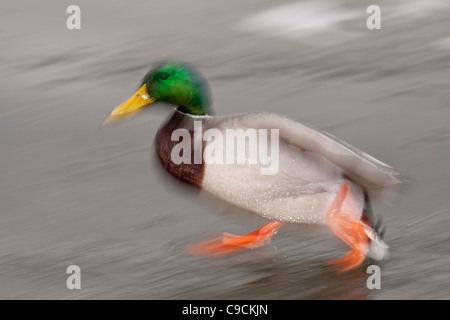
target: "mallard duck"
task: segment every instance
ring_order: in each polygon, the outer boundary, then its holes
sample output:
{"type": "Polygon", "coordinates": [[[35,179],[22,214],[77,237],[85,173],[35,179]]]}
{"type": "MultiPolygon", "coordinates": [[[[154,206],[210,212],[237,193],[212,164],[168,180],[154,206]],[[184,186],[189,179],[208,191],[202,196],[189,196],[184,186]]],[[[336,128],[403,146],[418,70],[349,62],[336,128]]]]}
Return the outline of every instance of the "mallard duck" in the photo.
{"type": "Polygon", "coordinates": [[[372,218],[369,194],[370,190],[383,189],[402,183],[401,174],[389,166],[332,135],[275,113],[258,112],[217,116],[213,114],[209,85],[203,76],[188,63],[166,61],[154,64],[142,80],[136,93],[129,99],[114,109],[104,124],[109,124],[127,117],[149,105],[158,102],[175,105],[174,110],[166,122],[160,128],[156,136],[156,151],[162,164],[171,174],[232,204],[260,215],[271,220],[267,225],[241,236],[227,233],[188,246],[190,252],[203,255],[222,256],[261,246],[269,242],[276,231],[285,223],[305,223],[326,225],[352,249],[342,258],[329,262],[340,270],[349,270],[361,264],[370,252],[378,252],[378,258],[384,258],[388,248],[381,238],[380,229],[375,227],[372,218]],[[268,162],[251,154],[264,141],[271,147],[272,157],[277,156],[277,167],[271,172],[262,174],[262,168],[268,168],[268,162]],[[249,141],[244,153],[237,152],[234,143],[230,149],[229,143],[215,143],[221,133],[223,137],[239,130],[244,133],[244,141],[249,141]],[[268,133],[266,138],[250,139],[249,129],[268,133]],[[200,155],[214,144],[214,153],[209,150],[210,161],[200,155]],[[211,157],[216,160],[222,157],[222,161],[211,161],[211,157]]]}

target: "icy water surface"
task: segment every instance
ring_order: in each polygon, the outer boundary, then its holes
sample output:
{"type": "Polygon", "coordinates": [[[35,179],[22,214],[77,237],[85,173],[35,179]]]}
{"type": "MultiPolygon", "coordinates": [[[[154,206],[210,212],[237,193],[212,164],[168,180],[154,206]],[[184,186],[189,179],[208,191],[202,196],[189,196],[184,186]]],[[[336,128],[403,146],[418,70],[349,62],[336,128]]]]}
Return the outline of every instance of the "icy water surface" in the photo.
{"type": "Polygon", "coordinates": [[[0,7],[0,299],[144,298],[158,299],[449,299],[450,183],[450,3],[444,0],[424,1],[222,1],[79,1],[82,14],[81,30],[69,31],[66,27],[68,1],[2,1],[0,7]],[[151,63],[165,57],[177,58],[195,64],[211,82],[217,114],[256,111],[277,112],[323,128],[411,176],[416,181],[407,194],[390,203],[375,203],[375,210],[382,215],[387,227],[386,240],[391,247],[391,259],[381,262],[381,290],[368,290],[366,269],[370,261],[354,271],[338,275],[323,263],[342,255],[348,250],[328,229],[316,226],[291,225],[281,228],[269,246],[224,259],[208,259],[186,255],[184,245],[224,231],[241,234],[267,223],[262,218],[227,207],[166,176],[153,152],[154,134],[171,109],[160,105],[134,119],[112,128],[102,129],[98,127],[115,106],[130,96],[151,63]],[[366,28],[367,6],[378,3],[382,10],[382,30],[371,31],[366,28]],[[82,289],[70,291],[66,287],[66,268],[73,263],[81,267],[82,289]]]}

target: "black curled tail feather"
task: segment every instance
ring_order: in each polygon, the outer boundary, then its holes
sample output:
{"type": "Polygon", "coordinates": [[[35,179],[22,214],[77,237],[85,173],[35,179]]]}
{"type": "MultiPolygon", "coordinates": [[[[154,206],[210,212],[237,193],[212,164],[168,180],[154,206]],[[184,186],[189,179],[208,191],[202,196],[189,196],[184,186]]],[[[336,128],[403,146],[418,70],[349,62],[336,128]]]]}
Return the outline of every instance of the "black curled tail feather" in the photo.
{"type": "Polygon", "coordinates": [[[364,199],[363,218],[372,228],[378,236],[382,239],[384,238],[385,230],[385,225],[381,217],[375,217],[372,207],[371,201],[368,193],[367,189],[364,188],[364,199]]]}

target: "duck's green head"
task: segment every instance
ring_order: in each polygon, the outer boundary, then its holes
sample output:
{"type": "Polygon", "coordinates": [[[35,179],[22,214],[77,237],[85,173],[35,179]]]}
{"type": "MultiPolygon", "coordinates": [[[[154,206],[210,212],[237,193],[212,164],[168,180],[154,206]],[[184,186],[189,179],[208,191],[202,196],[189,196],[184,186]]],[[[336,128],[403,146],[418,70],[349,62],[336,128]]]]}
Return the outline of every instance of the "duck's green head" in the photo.
{"type": "Polygon", "coordinates": [[[139,89],[127,101],[116,107],[108,118],[105,123],[115,122],[123,119],[139,110],[149,105],[158,101],[176,105],[178,110],[193,115],[205,115],[209,113],[211,105],[211,98],[209,86],[204,77],[191,66],[185,63],[164,61],[154,64],[141,81],[139,89]]]}

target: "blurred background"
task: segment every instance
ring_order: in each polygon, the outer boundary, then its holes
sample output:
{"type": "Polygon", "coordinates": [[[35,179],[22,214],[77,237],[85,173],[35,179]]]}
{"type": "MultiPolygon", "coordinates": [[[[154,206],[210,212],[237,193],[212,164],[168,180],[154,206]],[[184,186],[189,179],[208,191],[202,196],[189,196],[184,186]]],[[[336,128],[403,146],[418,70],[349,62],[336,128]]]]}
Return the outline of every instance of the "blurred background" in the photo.
{"type": "Polygon", "coordinates": [[[7,1],[0,2],[0,299],[6,299],[414,299],[449,299],[450,181],[450,3],[445,0],[366,0],[275,1],[264,0],[118,1],[7,1]],[[391,247],[391,259],[378,263],[381,269],[381,290],[368,290],[366,269],[370,261],[354,271],[338,274],[323,263],[347,252],[347,247],[325,227],[290,224],[280,230],[269,246],[224,259],[208,259],[186,255],[184,245],[226,231],[242,235],[265,224],[265,219],[220,204],[167,177],[154,154],[154,137],[160,124],[171,111],[167,106],[156,106],[137,118],[111,128],[99,127],[112,109],[130,96],[153,61],[173,57],[193,64],[210,80],[217,114],[256,111],[278,112],[324,129],[402,171],[416,181],[407,194],[389,203],[375,203],[374,211],[383,216],[387,229],[385,240],[391,247]],[[66,289],[66,268],[73,263],[81,267],[81,290],[66,289]],[[366,8],[374,3],[381,7],[381,30],[368,31],[366,8]],[[73,3],[81,7],[81,30],[68,30],[66,8],[73,3]]]}

